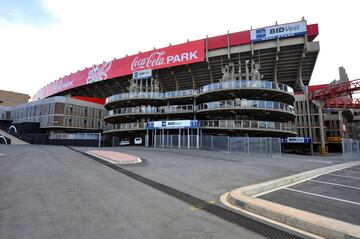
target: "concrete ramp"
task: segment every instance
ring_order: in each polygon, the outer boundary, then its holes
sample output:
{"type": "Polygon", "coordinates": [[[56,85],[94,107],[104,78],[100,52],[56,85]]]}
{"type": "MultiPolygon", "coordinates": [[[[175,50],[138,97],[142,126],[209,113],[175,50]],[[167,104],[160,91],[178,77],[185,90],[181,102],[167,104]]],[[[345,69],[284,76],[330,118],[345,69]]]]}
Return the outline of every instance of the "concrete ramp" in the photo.
{"type": "Polygon", "coordinates": [[[2,135],[6,137],[11,139],[11,144],[18,145],[25,144],[23,145],[28,144],[30,144],[20,139],[16,138],[16,137],[9,134],[5,131],[0,129],[0,135],[2,135]]]}

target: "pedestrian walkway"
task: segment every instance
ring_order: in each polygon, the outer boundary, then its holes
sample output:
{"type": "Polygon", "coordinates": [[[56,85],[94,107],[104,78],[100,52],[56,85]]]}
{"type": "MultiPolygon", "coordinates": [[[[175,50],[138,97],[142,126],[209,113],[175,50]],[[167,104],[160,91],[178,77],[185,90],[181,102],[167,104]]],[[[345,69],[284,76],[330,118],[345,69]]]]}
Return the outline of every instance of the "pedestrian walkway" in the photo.
{"type": "Polygon", "coordinates": [[[108,161],[112,163],[119,164],[133,164],[142,162],[140,158],[136,156],[128,154],[113,151],[97,150],[88,150],[90,151],[86,151],[86,153],[104,160],[108,161]]]}
{"type": "Polygon", "coordinates": [[[11,144],[17,145],[21,145],[30,144],[14,136],[9,134],[3,130],[0,129],[0,135],[2,135],[6,137],[11,139],[11,144]]]}

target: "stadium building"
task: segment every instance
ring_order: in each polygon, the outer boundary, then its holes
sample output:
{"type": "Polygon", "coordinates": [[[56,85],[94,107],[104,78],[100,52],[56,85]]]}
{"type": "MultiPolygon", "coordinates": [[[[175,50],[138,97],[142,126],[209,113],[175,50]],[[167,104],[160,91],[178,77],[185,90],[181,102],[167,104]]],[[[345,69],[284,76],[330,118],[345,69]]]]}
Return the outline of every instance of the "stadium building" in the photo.
{"type": "MultiPolygon", "coordinates": [[[[294,107],[295,97],[294,92],[302,92],[309,83],[319,51],[319,42],[314,41],[318,33],[318,24],[308,24],[304,19],[303,21],[247,30],[183,43],[149,51],[102,63],[69,75],[52,82],[38,91],[32,98],[36,103],[19,106],[14,114],[17,123],[26,122],[26,117],[18,117],[21,108],[34,107],[49,104],[55,105],[63,103],[64,107],[63,120],[55,119],[57,111],[49,111],[41,126],[46,133],[59,132],[73,132],[77,129],[95,131],[102,130],[104,134],[124,138],[142,137],[150,141],[156,135],[178,134],[183,135],[221,135],[283,137],[295,136],[298,134],[295,124],[296,113],[294,107]],[[77,126],[67,120],[70,113],[66,111],[72,105],[79,105],[84,112],[79,112],[77,126]],[[100,117],[90,120],[85,112],[91,109],[103,110],[100,117]],[[101,104],[82,103],[83,100],[101,104]],[[95,124],[88,123],[94,119],[95,124]],[[99,123],[103,118],[105,123],[99,123]],[[59,124],[55,128],[53,124],[59,124]]],[[[40,118],[41,110],[34,109],[35,114],[40,118]]]]}
{"type": "Polygon", "coordinates": [[[160,129],[159,133],[173,133],[174,129],[182,128],[184,134],[194,134],[198,132],[206,134],[229,134],[255,136],[277,136],[284,137],[297,135],[294,124],[295,116],[294,107],[294,90],[301,91],[301,86],[309,83],[319,50],[319,43],[314,40],[318,33],[317,24],[307,25],[306,21],[298,22],[239,32],[192,41],[110,61],[76,73],[58,80],[43,88],[35,95],[34,99],[49,97],[55,95],[106,98],[105,108],[109,110],[109,115],[104,119],[109,124],[103,133],[125,137],[133,137],[160,129]]]}

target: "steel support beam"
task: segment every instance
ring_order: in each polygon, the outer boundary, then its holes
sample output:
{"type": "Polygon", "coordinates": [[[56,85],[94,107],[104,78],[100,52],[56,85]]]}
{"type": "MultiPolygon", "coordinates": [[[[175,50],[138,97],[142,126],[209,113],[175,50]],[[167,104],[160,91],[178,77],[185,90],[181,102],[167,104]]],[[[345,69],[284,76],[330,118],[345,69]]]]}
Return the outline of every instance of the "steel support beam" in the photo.
{"type": "Polygon", "coordinates": [[[275,63],[274,70],[273,79],[275,83],[279,82],[277,80],[278,62],[279,58],[280,46],[279,39],[277,39],[277,44],[275,58],[275,63]]]}
{"type": "Polygon", "coordinates": [[[197,89],[196,88],[196,80],[194,76],[193,72],[190,65],[188,65],[189,72],[191,76],[193,85],[193,90],[197,89]]]}
{"type": "Polygon", "coordinates": [[[177,92],[180,88],[179,82],[174,71],[172,70],[171,69],[171,74],[173,77],[175,81],[176,90],[177,92]]]}

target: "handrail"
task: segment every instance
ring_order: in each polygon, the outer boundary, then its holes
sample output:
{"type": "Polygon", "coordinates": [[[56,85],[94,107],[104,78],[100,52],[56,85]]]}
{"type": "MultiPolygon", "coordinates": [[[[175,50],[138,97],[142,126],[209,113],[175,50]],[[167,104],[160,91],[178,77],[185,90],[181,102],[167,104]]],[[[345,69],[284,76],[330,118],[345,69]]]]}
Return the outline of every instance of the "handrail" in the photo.
{"type": "Polygon", "coordinates": [[[143,106],[120,108],[113,110],[109,110],[109,114],[108,116],[120,115],[137,114],[150,114],[173,113],[191,112],[195,111],[193,105],[178,105],[162,106],[158,107],[150,106],[144,106],[143,104],[143,106]]]}
{"type": "Polygon", "coordinates": [[[294,107],[288,104],[277,102],[261,100],[252,100],[240,99],[238,100],[227,100],[210,102],[199,104],[196,109],[198,111],[210,109],[216,109],[237,108],[241,109],[244,108],[249,109],[253,108],[266,109],[272,109],[286,111],[290,112],[294,114],[295,114],[295,112],[294,107]]]}
{"type": "MultiPolygon", "coordinates": [[[[296,128],[294,124],[289,123],[285,123],[266,121],[242,120],[199,120],[199,128],[222,128],[253,129],[265,129],[272,130],[287,131],[296,133],[296,128]]],[[[147,129],[147,122],[140,122],[138,123],[124,123],[120,124],[108,125],[105,131],[118,130],[129,130],[134,129],[136,130],[143,129],[143,130],[147,129]]]]}
{"type": "Polygon", "coordinates": [[[110,96],[106,98],[106,104],[116,101],[120,100],[141,98],[156,99],[160,99],[164,100],[179,97],[195,97],[201,94],[213,91],[224,89],[244,89],[248,88],[259,89],[257,88],[266,89],[270,89],[283,91],[289,94],[295,94],[291,87],[281,83],[275,83],[270,81],[258,80],[231,80],[233,81],[219,82],[210,84],[203,86],[196,90],[191,89],[185,90],[165,92],[145,92],[123,93],[110,96]]]}
{"type": "Polygon", "coordinates": [[[229,128],[250,129],[267,129],[276,130],[287,131],[296,132],[296,128],[294,124],[286,123],[275,122],[265,121],[242,120],[201,120],[200,123],[200,127],[207,128],[229,128]]]}
{"type": "MultiPolygon", "coordinates": [[[[204,110],[217,109],[236,108],[243,109],[250,109],[254,108],[259,109],[272,109],[285,111],[290,113],[295,114],[294,107],[288,104],[277,102],[261,100],[254,100],[238,99],[233,100],[228,100],[209,102],[200,104],[195,106],[195,112],[204,110]]],[[[109,116],[119,115],[140,114],[148,114],[171,113],[181,113],[194,112],[194,106],[189,104],[187,105],[175,105],[155,107],[153,106],[140,106],[134,107],[120,108],[113,110],[109,110],[109,116]]]]}

